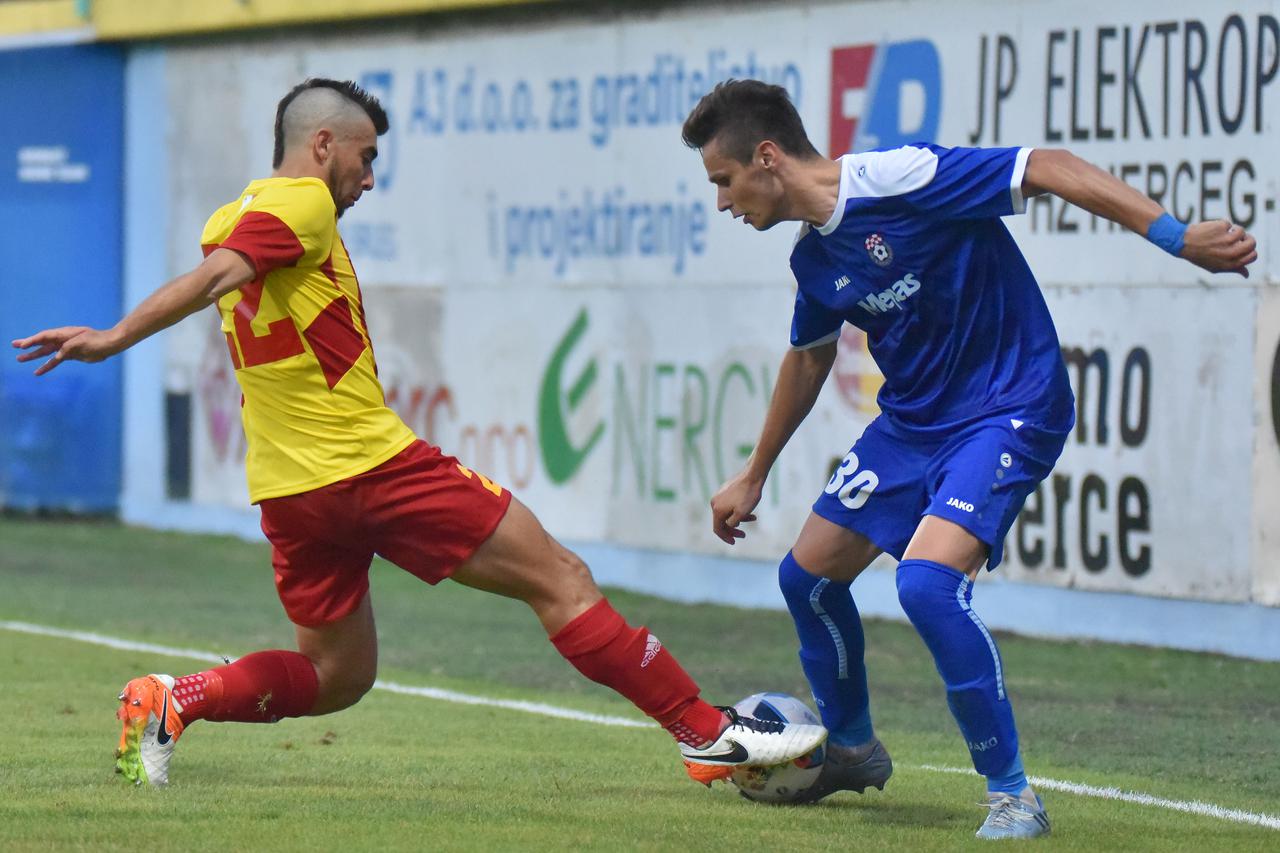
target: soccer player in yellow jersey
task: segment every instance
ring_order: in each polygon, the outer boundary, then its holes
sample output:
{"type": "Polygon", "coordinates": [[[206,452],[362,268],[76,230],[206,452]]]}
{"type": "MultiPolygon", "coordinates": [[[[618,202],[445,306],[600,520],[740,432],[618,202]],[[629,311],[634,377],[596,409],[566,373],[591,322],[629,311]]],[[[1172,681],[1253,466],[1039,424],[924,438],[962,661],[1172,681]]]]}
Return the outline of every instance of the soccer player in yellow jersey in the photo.
{"type": "Polygon", "coordinates": [[[629,626],[601,594],[584,562],[553,539],[510,492],[418,438],[385,403],[365,322],[359,283],[337,229],[337,219],[375,184],[371,167],[389,120],[377,100],[350,81],[310,79],[292,89],[277,106],[273,176],[250,183],[236,200],[213,213],[202,235],[205,261],[152,293],[110,330],[63,326],[14,341],[20,362],[46,358],[35,374],[45,374],[65,360],[99,362],[209,305],[216,303],[242,395],[250,497],[260,508],[281,601],[296,630],[298,651],[264,650],[219,667],[180,678],[153,674],[131,680],[120,694],[122,731],[116,768],[136,784],[166,785],[173,747],[194,720],[259,722],[330,713],[354,704],[375,682],[376,639],[367,572],[376,553],[431,584],[447,578],[477,589],[523,600],[532,608],[557,650],[586,677],[617,690],[674,735],[693,778],[707,782],[739,764],[771,764],[805,754],[825,738],[825,728],[750,719],[702,701],[696,684],[648,629],[629,626]]]}

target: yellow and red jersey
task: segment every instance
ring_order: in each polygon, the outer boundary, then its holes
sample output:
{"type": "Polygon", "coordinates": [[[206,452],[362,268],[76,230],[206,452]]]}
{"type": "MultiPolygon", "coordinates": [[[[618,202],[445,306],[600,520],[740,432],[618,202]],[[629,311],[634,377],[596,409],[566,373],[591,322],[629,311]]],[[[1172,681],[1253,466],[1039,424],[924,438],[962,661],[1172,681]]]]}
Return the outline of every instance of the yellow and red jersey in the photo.
{"type": "Polygon", "coordinates": [[[246,468],[252,502],[308,491],[364,472],[395,456],[416,438],[386,403],[377,374],[356,275],[336,227],[336,207],[327,186],[317,178],[269,178],[251,182],[237,200],[217,210],[206,225],[201,240],[206,255],[220,247],[237,250],[249,260],[258,274],[253,282],[219,299],[218,308],[237,378],[243,394],[242,418],[248,442],[246,468]]]}

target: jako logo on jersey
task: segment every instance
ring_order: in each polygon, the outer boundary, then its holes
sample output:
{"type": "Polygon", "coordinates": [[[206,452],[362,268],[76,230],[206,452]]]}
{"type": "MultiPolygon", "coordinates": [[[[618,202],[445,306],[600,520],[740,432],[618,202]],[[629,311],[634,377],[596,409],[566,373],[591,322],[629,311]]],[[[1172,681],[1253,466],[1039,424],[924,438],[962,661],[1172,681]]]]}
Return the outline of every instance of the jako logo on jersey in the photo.
{"type": "Polygon", "coordinates": [[[843,275],[835,280],[835,288],[838,292],[851,283],[848,276],[843,275]]]}
{"type": "Polygon", "coordinates": [[[662,648],[660,641],[650,632],[646,641],[646,647],[641,664],[641,668],[645,668],[658,654],[662,648]]]}
{"type": "Polygon", "coordinates": [[[913,274],[909,273],[891,286],[878,294],[872,294],[864,299],[858,301],[857,305],[873,315],[877,315],[892,310],[901,310],[903,302],[919,290],[922,283],[913,274]]]}
{"type": "Polygon", "coordinates": [[[957,508],[968,513],[972,513],[975,509],[974,504],[962,501],[953,497],[947,500],[946,505],[952,507],[957,508]]]}
{"type": "Polygon", "coordinates": [[[869,44],[839,47],[832,49],[831,72],[829,153],[832,158],[847,153],[894,147],[913,142],[932,142],[936,140],[940,120],[942,87],[939,55],[936,46],[927,39],[887,44],[869,44]]]}
{"type": "Polygon", "coordinates": [[[883,268],[888,266],[892,263],[893,257],[892,249],[879,233],[873,233],[866,238],[865,247],[874,263],[883,268]]]}

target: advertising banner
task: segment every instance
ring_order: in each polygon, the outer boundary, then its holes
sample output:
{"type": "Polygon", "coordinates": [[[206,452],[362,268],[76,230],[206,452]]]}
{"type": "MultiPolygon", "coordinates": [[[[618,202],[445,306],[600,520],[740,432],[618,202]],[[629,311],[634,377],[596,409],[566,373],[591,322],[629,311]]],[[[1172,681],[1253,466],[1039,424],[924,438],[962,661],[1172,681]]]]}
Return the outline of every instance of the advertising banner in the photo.
{"type": "Polygon", "coordinates": [[[65,364],[48,377],[34,377],[35,365],[17,363],[8,342],[43,329],[77,322],[106,328],[115,322],[121,309],[121,225],[123,170],[123,54],[112,46],[76,46],[0,51],[0,160],[0,340],[4,340],[5,356],[0,362],[0,506],[96,512],[112,511],[117,505],[121,481],[121,366],[117,360],[101,365],[65,364]]]}
{"type": "Polygon", "coordinates": [[[1253,324],[1256,305],[1253,291],[1245,289],[1203,290],[1135,287],[1086,290],[1056,289],[1048,295],[1077,401],[1077,425],[1054,471],[1028,499],[1006,545],[1007,575],[1021,580],[1056,583],[1077,588],[1188,596],[1206,600],[1249,601],[1253,566],[1250,510],[1253,480],[1253,324]]]}
{"type": "MultiPolygon", "coordinates": [[[[307,75],[357,79],[387,104],[393,129],[378,142],[377,185],[339,224],[362,280],[379,364],[392,402],[419,433],[516,490],[560,537],[716,555],[725,549],[709,532],[708,498],[741,465],[760,428],[787,339],[794,288],[787,264],[794,228],[760,234],[718,211],[698,155],[681,144],[680,127],[691,106],[719,79],[750,76],[786,86],[825,156],[923,141],[947,145],[1067,147],[1156,199],[1181,219],[1230,217],[1259,235],[1261,258],[1249,280],[1210,276],[1055,198],[1039,197],[1008,223],[1046,290],[1079,400],[1079,422],[1057,471],[1029,501],[1007,547],[1010,576],[1027,582],[1217,600],[1275,599],[1276,583],[1257,574],[1275,543],[1254,533],[1257,455],[1280,452],[1257,441],[1261,311],[1275,268],[1277,167],[1270,154],[1272,118],[1280,108],[1280,28],[1273,2],[1211,7],[1187,3],[977,4],[878,2],[664,13],[663,17],[379,34],[319,41],[280,37],[232,48],[219,43],[172,48],[168,66],[174,271],[199,260],[196,238],[207,215],[269,169],[275,103],[307,75]]],[[[787,550],[830,471],[875,413],[879,379],[859,331],[846,326],[833,378],[771,477],[755,530],[733,553],[770,560],[787,550]]],[[[193,319],[169,339],[170,387],[194,394],[195,500],[236,505],[244,499],[235,389],[210,317],[193,319]]]]}

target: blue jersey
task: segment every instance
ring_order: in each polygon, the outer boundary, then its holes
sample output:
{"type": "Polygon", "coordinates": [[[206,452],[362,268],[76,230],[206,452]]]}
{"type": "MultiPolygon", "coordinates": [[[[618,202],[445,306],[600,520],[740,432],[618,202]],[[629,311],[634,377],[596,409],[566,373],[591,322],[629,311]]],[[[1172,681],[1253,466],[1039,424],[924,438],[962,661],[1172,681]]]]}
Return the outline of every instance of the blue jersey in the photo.
{"type": "Polygon", "coordinates": [[[1038,421],[1045,426],[1069,428],[1074,414],[1073,399],[1054,326],[1036,280],[1000,217],[1026,210],[1020,187],[1030,149],[948,149],[931,145],[914,145],[891,150],[843,156],[838,200],[830,221],[819,227],[802,226],[790,260],[798,284],[791,335],[791,345],[799,350],[837,340],[844,321],[866,331],[871,354],[886,379],[877,400],[886,417],[905,426],[940,434],[994,415],[1038,421]]]}

